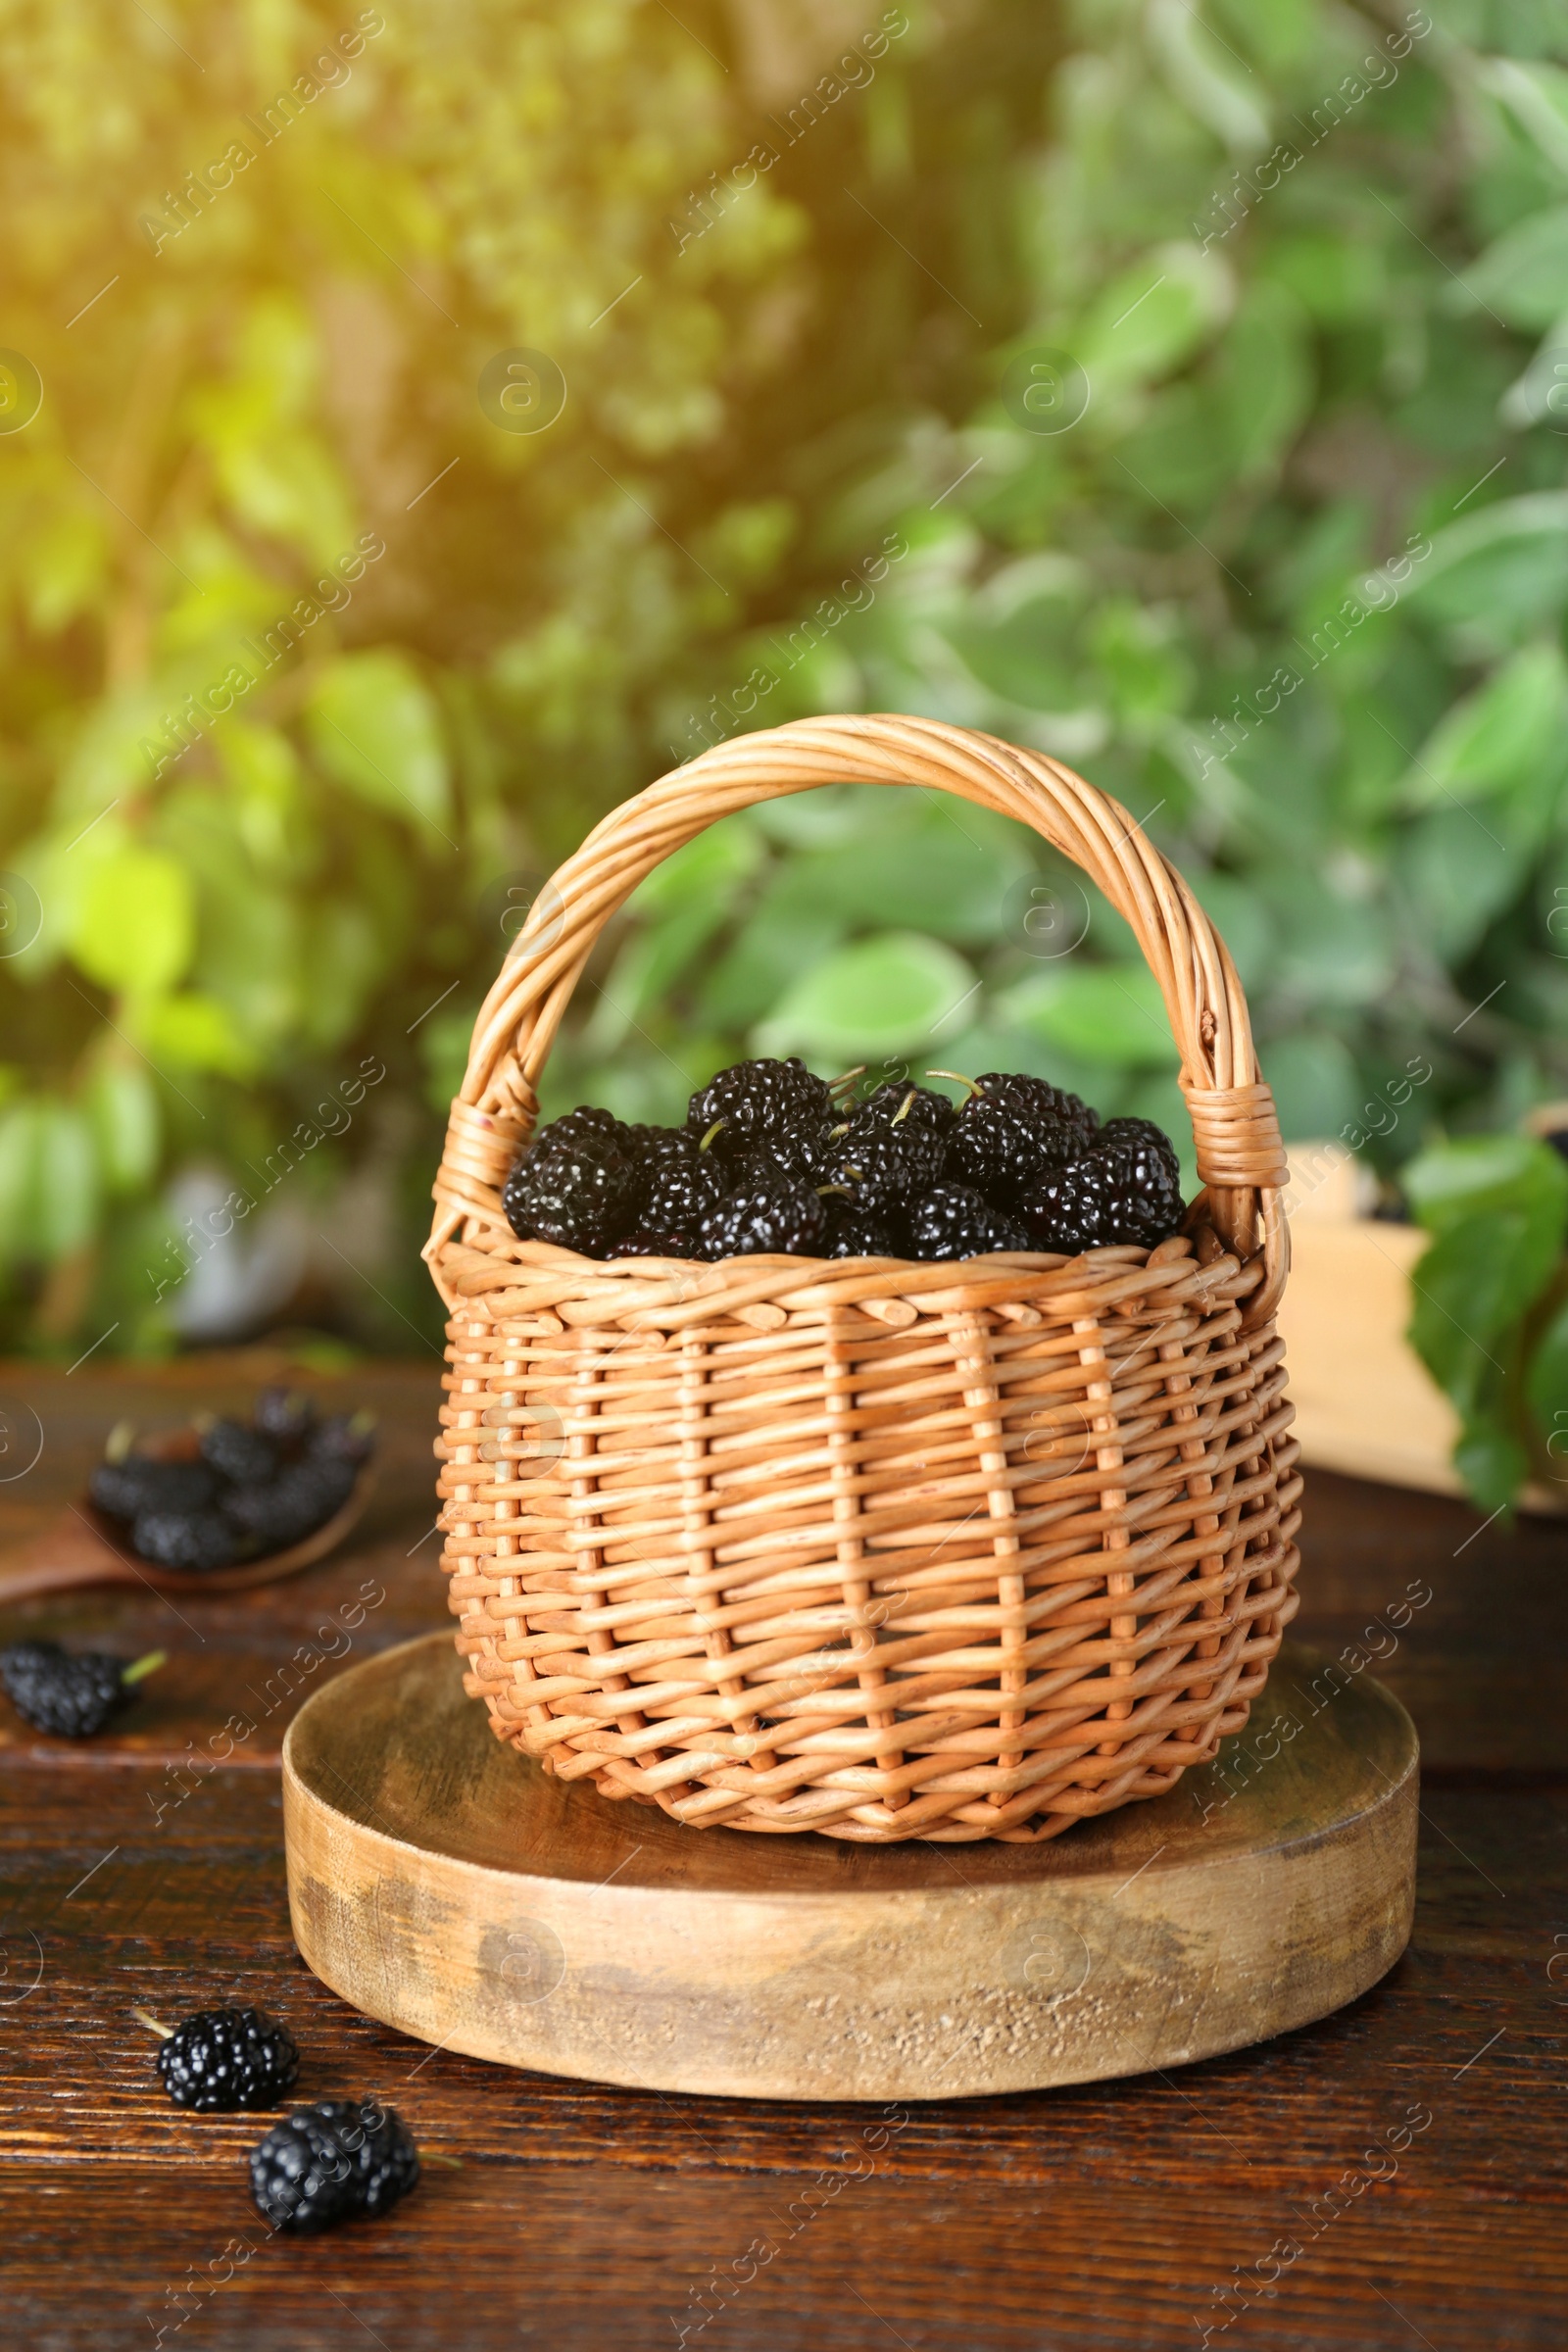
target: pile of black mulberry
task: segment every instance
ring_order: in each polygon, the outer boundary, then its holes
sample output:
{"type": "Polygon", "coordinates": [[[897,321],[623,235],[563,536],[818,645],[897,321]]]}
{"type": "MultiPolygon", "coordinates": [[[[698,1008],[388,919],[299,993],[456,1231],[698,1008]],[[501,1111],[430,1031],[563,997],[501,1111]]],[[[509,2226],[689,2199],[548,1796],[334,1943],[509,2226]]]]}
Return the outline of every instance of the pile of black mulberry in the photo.
{"type": "Polygon", "coordinates": [[[1184,1214],[1176,1151],[1158,1126],[1136,1117],[1102,1121],[1078,1099],[1038,1078],[1001,1072],[959,1082],[969,1090],[959,1108],[945,1095],[907,1081],[886,1082],[857,1101],[855,1072],[831,1086],[793,1058],[747,1060],[722,1071],[692,1097],[684,1129],[625,1124],[607,1111],[583,1106],[542,1128],[519,1157],[505,1187],[504,1206],[514,1232],[603,1259],[642,1256],[709,1261],[755,1253],[948,1260],[1011,1250],[1069,1253],[1110,1245],[1152,1246],[1177,1230],[1184,1214]]]}
{"type": "Polygon", "coordinates": [[[198,1458],[172,1461],[129,1450],[97,1466],[88,1485],[93,1506],[122,1527],[129,1548],[151,1563],[185,1572],[213,1570],[283,1551],[316,1532],[343,1506],[373,1448],[373,1422],[367,1414],[339,1414],[318,1420],[311,1400],[278,1387],[258,1396],[252,1424],[217,1418],[201,1430],[198,1458]]]}

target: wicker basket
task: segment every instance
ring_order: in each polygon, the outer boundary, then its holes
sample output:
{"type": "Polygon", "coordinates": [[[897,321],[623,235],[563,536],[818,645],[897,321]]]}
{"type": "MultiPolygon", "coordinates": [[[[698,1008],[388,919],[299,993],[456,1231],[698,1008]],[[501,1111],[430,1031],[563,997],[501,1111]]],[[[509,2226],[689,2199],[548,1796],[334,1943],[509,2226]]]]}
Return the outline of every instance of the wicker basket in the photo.
{"type": "Polygon", "coordinates": [[[1121,807],[1047,757],[929,720],[861,716],[791,724],[714,748],[612,812],[541,894],[477,1019],[464,1090],[453,1105],[427,1260],[452,1316],[440,1487],[457,1642],[495,1730],[564,1779],[592,1778],[604,1795],[657,1804],[684,1824],[868,1840],[1040,1840],[1133,1799],[1160,1794],[1245,1723],[1295,1606],[1298,1480],[1274,1315],[1287,1268],[1283,1149],[1232,961],[1190,891],[1121,807]],[[1204,1186],[1184,1234],[1153,1248],[992,1255],[959,1263],[747,1257],[712,1266],[638,1259],[607,1264],[511,1234],[499,1191],[536,1114],[535,1080],[604,922],[657,864],[711,821],[761,800],[844,781],[939,788],[1029,823],[1090,875],[1134,929],[1169,1007],[1204,1186]]]}

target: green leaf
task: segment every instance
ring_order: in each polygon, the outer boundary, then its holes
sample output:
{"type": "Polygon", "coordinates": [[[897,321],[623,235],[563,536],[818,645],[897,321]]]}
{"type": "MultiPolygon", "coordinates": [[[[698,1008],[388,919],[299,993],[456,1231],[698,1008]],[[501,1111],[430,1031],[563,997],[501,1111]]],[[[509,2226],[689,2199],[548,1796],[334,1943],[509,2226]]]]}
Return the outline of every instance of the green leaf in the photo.
{"type": "Polygon", "coordinates": [[[617,1052],[641,1020],[675,986],[699,953],[734,910],[737,899],[764,857],[763,846],[754,827],[731,819],[699,835],[653,871],[628,902],[628,912],[645,917],[643,926],[625,941],[594,1003],[583,1040],[591,1054],[617,1052]]]}
{"type": "Polygon", "coordinates": [[[128,843],[93,865],[74,910],[68,945],[80,970],[106,988],[130,996],[154,996],[172,987],[187,969],[195,943],[195,899],[187,872],[172,857],[128,843]]]}
{"type": "Polygon", "coordinates": [[[1568,204],[1531,214],[1502,233],[1463,274],[1462,284],[1477,308],[1488,309],[1512,326],[1541,332],[1552,326],[1568,310],[1568,204]]]}
{"type": "Polygon", "coordinates": [[[99,1181],[93,1135],[85,1116],[74,1107],[44,1098],[19,1103],[0,1120],[0,1261],[55,1261],[79,1250],[92,1238],[98,1216],[99,1181]]]}
{"type": "Polygon", "coordinates": [[[1522,1315],[1552,1273],[1561,1243],[1561,1212],[1548,1216],[1522,1206],[1453,1217],[1411,1272],[1412,1313],[1406,1336],[1412,1348],[1458,1411],[1462,1427],[1453,1456],[1456,1469],[1479,1505],[1495,1511],[1511,1500],[1529,1466],[1512,1408],[1522,1315]]]}
{"type": "Polygon", "coordinates": [[[1314,382],[1306,324],[1301,307],[1285,288],[1264,282],[1249,290],[1219,348],[1212,376],[1225,413],[1228,470],[1244,481],[1254,481],[1276,467],[1310,411],[1314,382]]]}
{"type": "Polygon", "coordinates": [[[1405,594],[1408,602],[1442,621],[1468,629],[1478,641],[1504,647],[1558,614],[1568,595],[1568,491],[1540,491],[1494,503],[1434,533],[1429,557],[1415,563],[1405,594]]]}
{"type": "Polygon", "coordinates": [[[1436,1237],[1412,1272],[1411,1346],[1459,1412],[1464,1431],[1454,1460],[1476,1499],[1494,1508],[1509,1500],[1526,1471],[1516,1399],[1524,1317],[1559,1270],[1568,1212],[1568,1167],[1549,1146],[1526,1136],[1470,1137],[1433,1149],[1412,1161],[1404,1172],[1405,1188],[1420,1223],[1436,1237]]]}
{"type": "Polygon", "coordinates": [[[650,921],[682,913],[694,907],[723,916],[735,895],[757,871],[766,852],[747,811],[706,828],[656,866],[627,901],[627,913],[650,921]]]}
{"type": "Polygon", "coordinates": [[[844,915],[817,903],[812,887],[813,877],[785,866],[778,879],[778,887],[749,911],[735,938],[705,978],[697,1003],[701,1018],[727,1033],[744,1032],[782,998],[802,970],[816,966],[839,944],[849,926],[844,915]]]}
{"type": "Polygon", "coordinates": [[[1171,373],[1206,342],[1228,316],[1234,299],[1231,273],[1221,259],[1186,242],[1159,246],[1111,278],[1092,304],[1070,342],[1072,353],[1089,377],[1092,401],[1106,401],[1171,373]]]}
{"type": "Polygon", "coordinates": [[[1145,417],[1121,445],[1124,462],[1145,492],[1157,501],[1192,510],[1209,506],[1236,474],[1238,455],[1227,404],[1205,385],[1184,380],[1167,386],[1152,398],[1145,417]]]}
{"type": "Polygon", "coordinates": [[[972,674],[992,693],[1030,710],[1069,710],[1083,696],[1077,679],[1073,638],[1080,612],[1078,594],[1066,594],[1065,583],[1054,583],[1038,594],[1000,605],[994,596],[959,605],[943,632],[972,674]]]}
{"type": "Polygon", "coordinates": [[[800,885],[819,906],[853,925],[883,925],[892,914],[909,929],[921,929],[957,946],[990,945],[1002,936],[1007,920],[1007,893],[1034,869],[1033,847],[1019,826],[943,795],[912,793],[890,801],[886,820],[837,851],[799,860],[800,885]]]}
{"type": "Polygon", "coordinates": [[[1561,1234],[1546,1232],[1524,1209],[1509,1209],[1453,1224],[1435,1241],[1412,1271],[1412,1313],[1408,1335],[1419,1356],[1465,1418],[1482,1405],[1506,1371],[1505,1334],[1516,1325],[1553,1270],[1561,1234]]]}
{"type": "Polygon", "coordinates": [[[1530,1219],[1548,1245],[1547,1257],[1560,1241],[1568,1207],[1568,1166],[1550,1146],[1528,1136],[1504,1134],[1462,1138],[1429,1149],[1410,1161],[1403,1170],[1403,1187],[1420,1225],[1440,1238],[1463,1224],[1502,1211],[1518,1211],[1530,1219]]]}
{"type": "Polygon", "coordinates": [[[440,835],[451,817],[448,759],[436,704],[411,664],[399,653],[381,651],[345,656],[332,663],[317,683],[307,707],[307,725],[314,751],[322,767],[336,782],[377,808],[440,835]]]}
{"type": "Polygon", "coordinates": [[[1331,328],[1343,328],[1375,317],[1386,299],[1387,273],[1380,242],[1372,237],[1348,237],[1335,229],[1304,230],[1282,238],[1263,258],[1262,265],[1271,280],[1289,290],[1314,319],[1331,328]]]}
{"type": "Polygon", "coordinates": [[[255,1049],[238,1028],[230,1009],[216,1000],[192,991],[152,1002],[141,1009],[135,1025],[136,1038],[156,1065],[172,1064],[193,1071],[208,1071],[239,1079],[252,1077],[258,1064],[255,1049]]]}
{"type": "Polygon", "coordinates": [[[866,825],[879,822],[878,811],[892,797],[884,787],[829,785],[760,803],[747,812],[753,824],[766,837],[788,849],[823,848],[854,839],[866,825]]]}
{"type": "Polygon", "coordinates": [[[180,693],[169,679],[153,679],[137,685],[120,687],[87,710],[61,765],[61,816],[73,817],[72,834],[112,807],[116,799],[131,791],[143,791],[157,778],[162,764],[172,762],[182,747],[168,723],[179,710],[180,693]]]}
{"type": "Polygon", "coordinates": [[[1378,1001],[1389,983],[1393,962],[1393,945],[1377,909],[1360,900],[1345,897],[1311,873],[1281,868],[1274,879],[1286,885],[1276,907],[1280,933],[1275,958],[1275,984],[1317,1008],[1354,1007],[1378,1001]]]}
{"type": "Polygon", "coordinates": [[[1553,64],[1503,56],[1477,59],[1474,70],[1477,82],[1506,108],[1558,173],[1568,175],[1568,72],[1553,64]]]}
{"type": "Polygon", "coordinates": [[[1164,722],[1182,710],[1192,687],[1192,672],[1171,614],[1152,612],[1130,598],[1109,598],[1095,615],[1089,634],[1092,653],[1105,679],[1106,693],[1118,726],[1138,739],[1156,737],[1164,722]]]}
{"type": "Polygon", "coordinates": [[[1453,799],[1478,800],[1498,793],[1551,759],[1559,766],[1568,700],[1568,667],[1554,643],[1524,647],[1479,688],[1450,709],[1428,739],[1406,781],[1404,800],[1413,808],[1429,808],[1453,799]]]}
{"type": "Polygon", "coordinates": [[[254,882],[249,892],[205,891],[201,942],[193,979],[198,991],[227,1005],[238,1030],[262,1049],[270,1047],[297,1027],[300,1021],[302,936],[310,919],[291,897],[254,882]]]}
{"type": "Polygon", "coordinates": [[[1211,869],[1199,868],[1186,874],[1191,889],[1221,935],[1245,989],[1256,988],[1272,962],[1275,940],[1271,918],[1257,893],[1240,878],[1211,869]]]}
{"type": "Polygon", "coordinates": [[[299,947],[304,1029],[311,1043],[321,1051],[329,1051],[353,1033],[364,1017],[374,988],[388,969],[389,958],[374,920],[367,906],[351,899],[335,897],[312,906],[301,928],[299,947]]]}
{"type": "Polygon", "coordinates": [[[1537,1336],[1529,1359],[1526,1377],[1526,1394],[1543,1447],[1551,1465],[1548,1475],[1568,1482],[1568,1298],[1563,1298],[1537,1336]]]}
{"type": "Polygon", "coordinates": [[[143,1064],[118,1057],[101,1060],[87,1089],[86,1103],[104,1185],[112,1193],[133,1194],[148,1183],[157,1168],[161,1147],[161,1120],[157,1090],[143,1064]]]}
{"type": "Polygon", "coordinates": [[[1159,988],[1145,963],[1094,965],[1083,963],[1031,976],[998,999],[998,1018],[1087,1063],[1121,1068],[1144,1068],[1177,1064],[1179,1057],[1159,988]]]}
{"type": "Polygon", "coordinates": [[[804,975],[757,1031],[758,1051],[768,1054],[804,1053],[839,1064],[902,1054],[939,1039],[944,1024],[955,1020],[974,992],[975,980],[967,964],[953,951],[935,940],[910,932],[887,932],[841,949],[804,975]]]}
{"type": "Polygon", "coordinates": [[[1494,916],[1513,898],[1523,880],[1528,860],[1522,846],[1499,837],[1495,815],[1485,822],[1465,808],[1441,808],[1405,828],[1395,851],[1394,869],[1403,884],[1408,909],[1408,927],[1418,944],[1451,965],[1466,956],[1483,936],[1494,916]]]}
{"type": "Polygon", "coordinates": [[[42,1255],[47,1263],[74,1253],[91,1239],[96,1226],[99,1202],[98,1169],[91,1127],[82,1112],[64,1104],[46,1104],[38,1142],[35,1180],[37,1185],[36,1221],[42,1255]]]}
{"type": "Polygon", "coordinates": [[[1453,1463],[1477,1508],[1494,1515],[1513,1502],[1530,1470],[1525,1447],[1497,1414],[1479,1415],[1467,1422],[1453,1449],[1453,1463]]]}
{"type": "Polygon", "coordinates": [[[1269,115],[1259,103],[1257,77],[1244,65],[1231,45],[1216,37],[1182,0],[1156,0],[1147,13],[1147,37],[1163,67],[1170,85],[1186,107],[1233,152],[1244,156],[1257,153],[1268,144],[1269,115]]]}

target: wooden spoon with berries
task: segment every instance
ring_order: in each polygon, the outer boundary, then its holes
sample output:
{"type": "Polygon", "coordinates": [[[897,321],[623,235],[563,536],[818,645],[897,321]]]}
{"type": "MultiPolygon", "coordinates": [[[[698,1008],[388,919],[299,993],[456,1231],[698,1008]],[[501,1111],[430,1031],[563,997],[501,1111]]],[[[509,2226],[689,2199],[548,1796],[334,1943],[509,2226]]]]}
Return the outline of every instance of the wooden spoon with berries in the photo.
{"type": "Polygon", "coordinates": [[[0,1566],[0,1602],[86,1585],[140,1584],[156,1592],[197,1593],[244,1590],[295,1574],[328,1555],[359,1522],[375,1483],[373,1417],[365,1413],[318,1419],[309,1399],[280,1389],[262,1392],[250,1424],[209,1415],[182,1427],[138,1437],[129,1423],[115,1429],[85,1493],[43,1534],[0,1566]]]}

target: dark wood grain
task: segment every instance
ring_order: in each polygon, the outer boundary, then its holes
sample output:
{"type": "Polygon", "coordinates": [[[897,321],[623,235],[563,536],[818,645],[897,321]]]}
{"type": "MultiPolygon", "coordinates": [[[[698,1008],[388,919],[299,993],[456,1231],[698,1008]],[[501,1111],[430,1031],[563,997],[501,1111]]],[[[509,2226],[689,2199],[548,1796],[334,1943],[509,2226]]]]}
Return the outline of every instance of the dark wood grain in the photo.
{"type": "MultiPolygon", "coordinates": [[[[192,1601],[180,1626],[152,1595],[81,1593],[13,1607],[0,1627],[173,1655],[112,1738],[80,1749],[31,1736],[0,1705],[0,2191],[4,2339],[42,2352],[172,2344],[232,2352],[543,2345],[564,2352],[689,2343],[708,2352],[869,2352],[903,2342],[916,2352],[1126,2352],[1211,2343],[1298,2352],[1463,2352],[1568,2344],[1562,2068],[1568,2008],[1568,1531],[1544,1523],[1486,1529],[1461,1505],[1322,1476],[1309,1480],[1299,1636],[1332,1650],[1386,1648],[1378,1673],[1415,1714],[1428,1757],[1416,1934],[1404,1960],[1368,1995],[1316,2028],[1161,2079],[899,2109],[869,2148],[865,2109],[682,2098],[514,2074],[415,2044],[345,2008],[303,1969],[287,1933],[276,1763],[280,1732],[304,1694],[345,1664],[445,1620],[429,1529],[434,1361],[318,1385],[383,1415],[384,1483],[351,1551],[273,1591],[192,1601]],[[420,2190],[389,2220],[299,2245],[270,2240],[245,2195],[242,2154],[265,2119],[185,2116],[163,2098],[133,2005],[170,2015],[215,1999],[259,1999],[290,2020],[306,2048],[305,2093],[374,2091],[411,2119],[428,2160],[420,2190]],[[1222,2333],[1215,2294],[1288,2238],[1302,2250],[1222,2333]],[[221,1763],[212,1751],[243,1684],[274,1701],[221,1763]],[[382,1588],[337,1657],[298,1658],[369,1585],[382,1588]],[[1400,1627],[1388,1614],[1412,1586],[1432,1592],[1400,1627]],[[1391,2150],[1411,2110],[1432,2120],[1391,2150]]],[[[22,1539],[79,1483],[109,1424],[127,1409],[172,1420],[198,1402],[242,1404],[270,1364],[173,1366],[154,1380],[9,1367],[0,1394],[30,1398],[48,1438],[38,1468],[0,1492],[0,1533],[22,1539]]]]}

